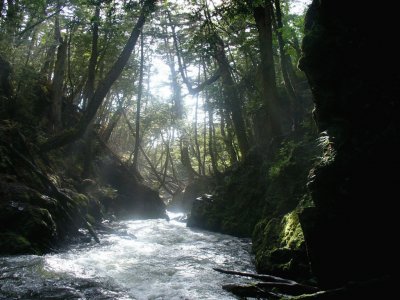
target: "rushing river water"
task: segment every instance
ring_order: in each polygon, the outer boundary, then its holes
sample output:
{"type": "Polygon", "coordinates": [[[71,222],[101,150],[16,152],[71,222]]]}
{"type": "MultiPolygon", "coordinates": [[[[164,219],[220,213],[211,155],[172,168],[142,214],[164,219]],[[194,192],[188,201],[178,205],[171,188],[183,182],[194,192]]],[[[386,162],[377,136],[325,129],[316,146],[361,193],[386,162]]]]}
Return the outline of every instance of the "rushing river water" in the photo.
{"type": "Polygon", "coordinates": [[[31,255],[0,257],[0,299],[201,299],[236,299],[232,295],[222,290],[221,284],[244,282],[246,279],[218,273],[211,268],[216,267],[246,271],[253,271],[249,241],[225,235],[187,228],[185,224],[173,219],[180,215],[170,213],[171,221],[157,220],[123,221],[114,224],[115,232],[100,234],[101,243],[81,244],[59,253],[37,256],[31,255]]]}

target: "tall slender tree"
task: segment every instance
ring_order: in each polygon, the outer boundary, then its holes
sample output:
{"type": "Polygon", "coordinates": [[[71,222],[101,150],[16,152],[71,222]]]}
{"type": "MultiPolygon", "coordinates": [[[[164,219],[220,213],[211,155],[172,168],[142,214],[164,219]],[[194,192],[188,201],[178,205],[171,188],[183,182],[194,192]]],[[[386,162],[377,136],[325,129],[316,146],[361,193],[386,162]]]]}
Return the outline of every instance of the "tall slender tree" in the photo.
{"type": "Polygon", "coordinates": [[[270,0],[264,0],[262,5],[255,5],[253,8],[253,15],[256,22],[258,33],[258,38],[260,49],[260,66],[262,83],[261,84],[261,89],[264,107],[264,111],[262,111],[262,117],[265,121],[257,122],[257,129],[260,140],[265,144],[269,143],[272,138],[282,134],[282,115],[279,110],[276,84],[275,69],[272,44],[273,39],[272,32],[272,24],[273,8],[270,0]],[[266,127],[263,126],[264,123],[266,127]]]}
{"type": "Polygon", "coordinates": [[[87,127],[96,115],[98,109],[102,103],[104,98],[109,91],[112,85],[120,75],[126,64],[137,41],[143,26],[147,17],[155,8],[156,0],[146,0],[143,5],[140,15],[136,23],[124,48],[115,62],[103,80],[98,85],[93,95],[90,99],[89,104],[83,116],[77,125],[77,126],[72,129],[68,129],[50,139],[41,145],[41,150],[46,151],[51,150],[68,144],[80,138],[84,134],[87,127]]]}
{"type": "Polygon", "coordinates": [[[133,161],[133,166],[136,170],[137,172],[138,168],[138,165],[139,151],[141,139],[140,128],[141,108],[143,89],[144,57],[144,43],[143,32],[141,33],[140,50],[140,68],[138,88],[138,92],[136,106],[135,132],[136,133],[135,142],[133,161]]]}

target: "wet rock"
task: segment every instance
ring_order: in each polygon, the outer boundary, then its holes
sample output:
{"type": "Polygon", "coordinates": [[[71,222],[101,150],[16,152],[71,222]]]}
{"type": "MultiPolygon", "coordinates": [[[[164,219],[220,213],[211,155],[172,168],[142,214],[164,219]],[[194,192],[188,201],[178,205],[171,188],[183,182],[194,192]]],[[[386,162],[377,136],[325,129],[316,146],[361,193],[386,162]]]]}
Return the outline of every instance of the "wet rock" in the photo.
{"type": "Polygon", "coordinates": [[[346,1],[320,1],[314,0],[307,15],[303,48],[304,53],[299,65],[307,74],[315,100],[314,114],[322,139],[325,152],[318,165],[312,171],[309,183],[311,198],[316,207],[305,210],[300,219],[302,224],[313,271],[322,287],[331,288],[342,286],[351,281],[362,281],[374,278],[397,275],[397,268],[393,262],[398,260],[397,250],[390,243],[397,234],[397,202],[394,197],[398,194],[398,178],[392,173],[400,168],[400,158],[397,147],[400,143],[400,125],[398,118],[400,111],[398,62],[393,60],[393,47],[389,42],[396,33],[397,11],[392,7],[360,5],[346,1]],[[375,26],[368,26],[373,14],[375,26]]]}
{"type": "Polygon", "coordinates": [[[211,179],[207,178],[199,178],[188,184],[183,191],[180,192],[175,195],[174,196],[168,205],[167,209],[174,212],[190,212],[192,206],[195,199],[206,193],[210,193],[213,188],[213,184],[211,179]]]}
{"type": "Polygon", "coordinates": [[[0,247],[0,252],[10,254],[12,254],[14,250],[18,253],[25,252],[43,253],[52,247],[57,238],[57,227],[53,217],[49,210],[54,209],[56,204],[55,200],[21,184],[8,184],[1,183],[0,198],[2,199],[0,203],[0,230],[3,234],[2,239],[2,243],[9,246],[0,247]]]}
{"type": "Polygon", "coordinates": [[[113,199],[108,199],[107,206],[110,211],[121,217],[146,218],[166,218],[166,206],[159,196],[158,192],[152,189],[140,182],[140,178],[137,177],[133,171],[115,161],[108,159],[104,159],[101,161],[97,162],[97,171],[102,184],[109,186],[116,190],[117,196],[113,199]]]}
{"type": "Polygon", "coordinates": [[[34,253],[35,251],[32,246],[30,242],[24,237],[15,233],[11,232],[3,232],[1,233],[0,234],[0,254],[25,254],[34,253]]]}
{"type": "Polygon", "coordinates": [[[219,231],[220,219],[216,216],[215,218],[211,217],[210,212],[212,208],[213,203],[206,198],[205,200],[201,197],[195,199],[192,204],[192,208],[187,220],[187,226],[190,227],[200,228],[212,231],[219,231]]]}

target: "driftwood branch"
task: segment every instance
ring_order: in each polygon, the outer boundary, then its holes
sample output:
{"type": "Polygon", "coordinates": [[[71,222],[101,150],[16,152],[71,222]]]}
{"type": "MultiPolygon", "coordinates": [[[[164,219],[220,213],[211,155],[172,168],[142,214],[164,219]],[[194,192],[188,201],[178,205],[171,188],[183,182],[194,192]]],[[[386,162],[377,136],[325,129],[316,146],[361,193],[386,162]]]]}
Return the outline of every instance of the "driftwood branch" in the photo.
{"type": "Polygon", "coordinates": [[[270,275],[260,274],[251,273],[228,270],[217,268],[213,268],[215,271],[226,274],[248,277],[261,280],[263,281],[274,282],[280,282],[293,283],[294,281],[270,275]]]}
{"type": "Polygon", "coordinates": [[[214,270],[226,274],[241,276],[262,280],[262,282],[247,285],[239,284],[228,284],[223,286],[224,289],[240,297],[267,297],[270,299],[278,299],[282,297],[282,295],[291,295],[295,296],[298,295],[315,293],[321,291],[316,287],[302,284],[292,280],[270,275],[258,274],[242,272],[214,268],[214,270]]]}
{"type": "Polygon", "coordinates": [[[396,282],[393,276],[387,275],[380,278],[375,278],[363,281],[349,282],[344,286],[328,290],[319,290],[317,287],[301,284],[291,280],[273,276],[233,271],[214,268],[215,270],[222,273],[261,279],[272,277],[280,281],[266,281],[250,284],[228,284],[223,286],[224,289],[240,297],[248,297],[274,299],[319,300],[344,299],[391,299],[394,293],[394,289],[396,282]]]}

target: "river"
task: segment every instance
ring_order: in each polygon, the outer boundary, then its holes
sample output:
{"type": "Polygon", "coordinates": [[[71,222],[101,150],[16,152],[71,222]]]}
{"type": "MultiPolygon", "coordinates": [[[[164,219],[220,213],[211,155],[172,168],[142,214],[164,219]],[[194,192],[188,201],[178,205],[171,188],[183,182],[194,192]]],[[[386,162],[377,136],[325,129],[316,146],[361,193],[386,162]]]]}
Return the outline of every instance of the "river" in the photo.
{"type": "Polygon", "coordinates": [[[237,299],[225,291],[220,287],[226,283],[245,283],[247,279],[219,273],[211,268],[215,267],[254,272],[250,250],[250,241],[221,234],[188,228],[185,223],[178,221],[181,215],[170,213],[171,221],[161,220],[141,220],[113,222],[113,232],[99,234],[100,244],[92,243],[78,244],[60,252],[41,256],[29,255],[0,257],[0,299],[144,299],[237,299]]]}

